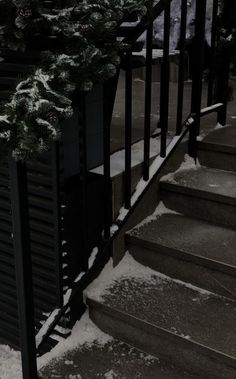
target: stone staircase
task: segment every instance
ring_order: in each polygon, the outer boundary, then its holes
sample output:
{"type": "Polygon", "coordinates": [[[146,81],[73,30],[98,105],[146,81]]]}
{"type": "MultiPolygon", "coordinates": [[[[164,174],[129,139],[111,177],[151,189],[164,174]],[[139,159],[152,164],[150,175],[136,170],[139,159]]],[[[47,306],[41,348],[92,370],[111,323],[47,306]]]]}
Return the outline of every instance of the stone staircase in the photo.
{"type": "MultiPolygon", "coordinates": [[[[110,358],[110,371],[105,372],[97,368],[96,376],[85,372],[82,378],[157,379],[236,379],[236,186],[236,168],[234,164],[236,155],[236,142],[233,128],[227,127],[215,131],[199,143],[200,160],[205,166],[185,167],[161,179],[160,188],[162,201],[153,215],[149,217],[126,234],[127,252],[121,262],[113,269],[110,262],[99,277],[87,290],[85,294],[91,320],[103,331],[114,338],[111,350],[117,359],[110,358]],[[141,352],[143,364],[139,365],[141,352]],[[134,354],[130,354],[130,347],[134,354]]],[[[95,366],[109,360],[108,348],[102,347],[98,356],[94,349],[90,349],[90,357],[85,359],[95,366]]],[[[64,368],[64,375],[60,374],[63,370],[55,371],[59,378],[69,378],[64,368]]],[[[72,361],[80,361],[80,352],[75,350],[72,361]]]]}

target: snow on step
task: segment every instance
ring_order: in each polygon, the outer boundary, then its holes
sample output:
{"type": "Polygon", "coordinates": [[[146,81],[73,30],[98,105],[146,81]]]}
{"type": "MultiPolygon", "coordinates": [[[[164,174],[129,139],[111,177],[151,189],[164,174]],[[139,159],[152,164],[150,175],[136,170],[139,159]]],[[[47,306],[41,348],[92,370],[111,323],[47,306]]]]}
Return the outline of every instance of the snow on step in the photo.
{"type": "Polygon", "coordinates": [[[176,172],[163,177],[161,178],[162,185],[169,184],[174,186],[178,186],[179,191],[185,192],[193,190],[198,191],[199,195],[210,197],[216,195],[218,199],[223,199],[229,203],[236,204],[236,173],[231,172],[198,166],[195,168],[185,169],[176,171],[176,172]]]}
{"type": "Polygon", "coordinates": [[[172,211],[160,203],[154,213],[148,217],[126,234],[126,243],[131,254],[139,262],[167,275],[209,290],[217,294],[236,300],[236,232],[232,229],[217,225],[195,218],[186,216],[172,211]]]}
{"type": "Polygon", "coordinates": [[[144,219],[143,223],[135,227],[127,235],[128,242],[137,241],[145,246],[150,242],[150,248],[156,245],[168,247],[168,248],[181,251],[190,254],[215,261],[225,265],[234,267],[236,271],[236,255],[235,251],[236,243],[236,232],[231,229],[219,226],[200,220],[188,217],[181,214],[172,212],[166,208],[166,213],[155,213],[154,215],[144,219]]]}
{"type": "Polygon", "coordinates": [[[173,334],[205,346],[209,348],[227,355],[236,358],[236,338],[235,333],[236,303],[232,301],[222,297],[214,295],[210,292],[180,281],[172,279],[138,263],[133,259],[128,252],[117,267],[112,270],[112,262],[110,261],[98,279],[88,287],[85,294],[87,298],[106,306],[106,307],[123,313],[159,328],[167,330],[173,334]]]}
{"type": "Polygon", "coordinates": [[[181,379],[185,378],[194,379],[199,379],[196,376],[179,370],[175,367],[170,366],[156,358],[109,336],[97,328],[89,318],[88,313],[86,313],[73,329],[72,334],[64,343],[60,343],[49,353],[40,359],[40,373],[44,379],[60,378],[61,379],[93,379],[97,377],[109,379],[130,379],[136,377],[142,379],[181,379]]]}
{"type": "Polygon", "coordinates": [[[198,218],[218,224],[233,228],[236,227],[236,173],[222,170],[203,167],[198,165],[190,168],[186,167],[181,168],[175,172],[163,177],[160,182],[161,196],[164,203],[167,207],[189,216],[198,218]]]}

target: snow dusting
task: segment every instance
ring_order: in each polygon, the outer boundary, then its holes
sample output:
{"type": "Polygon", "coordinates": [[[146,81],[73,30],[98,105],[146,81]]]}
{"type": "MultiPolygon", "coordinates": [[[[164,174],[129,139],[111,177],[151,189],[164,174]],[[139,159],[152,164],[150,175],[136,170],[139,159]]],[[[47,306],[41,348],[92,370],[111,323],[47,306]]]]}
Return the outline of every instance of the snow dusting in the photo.
{"type": "Polygon", "coordinates": [[[201,167],[199,162],[197,159],[197,163],[194,162],[196,161],[187,154],[185,154],[184,159],[184,160],[180,166],[176,171],[163,176],[162,175],[161,181],[167,181],[170,183],[176,183],[175,179],[175,175],[182,172],[192,170],[197,170],[201,167]]]}
{"type": "MultiPolygon", "coordinates": [[[[39,331],[37,335],[36,336],[36,347],[38,347],[41,343],[48,330],[49,326],[50,326],[57,316],[60,310],[61,309],[55,309],[47,319],[44,323],[42,327],[39,331]]],[[[47,313],[46,315],[48,316],[47,313]]]]}
{"type": "MultiPolygon", "coordinates": [[[[114,177],[124,172],[125,168],[125,150],[123,149],[119,151],[118,151],[111,155],[111,177],[114,177]]],[[[131,164],[133,168],[134,167],[140,164],[142,164],[143,160],[144,142],[143,140],[132,145],[132,160],[131,164]]],[[[156,138],[150,138],[150,158],[153,158],[159,154],[160,150],[160,139],[156,138]]],[[[103,165],[100,166],[95,168],[90,171],[99,174],[103,174],[103,165]]]]}
{"type": "MultiPolygon", "coordinates": [[[[82,317],[75,325],[72,330],[71,335],[66,339],[61,340],[50,352],[38,358],[38,368],[40,369],[51,362],[53,359],[58,358],[64,356],[67,352],[84,346],[87,347],[91,347],[95,342],[97,346],[98,345],[103,346],[112,341],[114,339],[103,332],[91,321],[87,311],[82,317]]],[[[69,361],[67,361],[67,364],[73,364],[69,361]]]]}
{"type": "Polygon", "coordinates": [[[114,379],[118,376],[117,375],[113,370],[110,370],[110,371],[104,374],[104,378],[107,379],[114,379]]]}
{"type": "Polygon", "coordinates": [[[10,348],[9,346],[5,345],[0,345],[0,378],[3,379],[22,379],[21,360],[21,355],[19,351],[16,351],[10,348]]]}
{"type": "Polygon", "coordinates": [[[168,281],[172,281],[179,284],[189,288],[193,290],[206,297],[212,295],[209,291],[202,289],[191,284],[180,281],[180,280],[171,278],[139,263],[127,252],[126,252],[125,256],[119,264],[114,268],[112,259],[109,261],[103,270],[100,275],[94,282],[90,284],[84,292],[84,299],[88,298],[93,299],[100,302],[104,302],[104,296],[110,293],[110,289],[114,284],[116,282],[122,279],[127,278],[137,279],[152,283],[156,283],[158,279],[168,281]]]}
{"type": "Polygon", "coordinates": [[[160,202],[155,210],[151,215],[147,217],[138,224],[135,226],[135,230],[139,229],[145,225],[151,222],[156,220],[159,217],[164,214],[179,214],[179,213],[173,210],[166,207],[162,201],[160,201],[160,202]]]}

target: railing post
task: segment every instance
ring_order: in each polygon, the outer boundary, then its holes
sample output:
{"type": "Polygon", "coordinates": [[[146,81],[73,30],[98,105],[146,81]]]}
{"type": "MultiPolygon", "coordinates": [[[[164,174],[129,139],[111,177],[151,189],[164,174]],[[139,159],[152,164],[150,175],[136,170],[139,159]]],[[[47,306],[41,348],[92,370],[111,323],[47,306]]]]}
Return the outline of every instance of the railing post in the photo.
{"type": "Polygon", "coordinates": [[[214,98],[215,102],[222,102],[223,106],[218,113],[217,121],[222,125],[226,125],[227,111],[227,105],[229,94],[229,76],[230,72],[231,54],[231,49],[230,44],[225,41],[221,42],[218,48],[218,68],[216,74],[216,82],[214,98]]]}
{"type": "Polygon", "coordinates": [[[197,142],[196,139],[199,134],[200,130],[200,117],[202,94],[202,81],[203,77],[204,57],[205,31],[206,4],[206,0],[197,0],[196,3],[195,34],[194,41],[194,49],[196,56],[196,62],[194,66],[192,81],[192,86],[191,109],[191,113],[195,115],[195,123],[191,126],[190,131],[189,154],[194,158],[196,158],[197,151],[196,146],[197,142]]]}
{"type": "Polygon", "coordinates": [[[218,4],[218,0],[213,0],[212,19],[211,38],[210,63],[208,81],[208,95],[207,104],[208,106],[212,105],[213,99],[213,89],[215,73],[215,66],[216,50],[216,46],[217,26],[217,22],[218,4]]]}
{"type": "Polygon", "coordinates": [[[34,305],[33,296],[32,265],[31,256],[30,235],[29,212],[27,189],[27,179],[25,163],[20,161],[16,162],[13,158],[9,157],[9,166],[11,189],[11,200],[13,227],[13,239],[15,255],[16,280],[19,320],[19,329],[21,350],[23,377],[25,379],[34,379],[38,378],[37,371],[35,337],[34,305]]]}
{"type": "Polygon", "coordinates": [[[197,0],[196,3],[195,34],[194,41],[194,45],[196,56],[196,61],[194,65],[192,81],[192,88],[191,109],[191,113],[196,114],[196,120],[197,134],[199,134],[200,120],[200,115],[202,95],[202,81],[203,77],[204,57],[205,33],[205,28],[206,6],[206,0],[197,0]]]}
{"type": "Polygon", "coordinates": [[[132,50],[130,49],[126,52],[125,83],[125,190],[125,209],[129,209],[131,205],[131,156],[132,134],[132,50]]]}
{"type": "Polygon", "coordinates": [[[79,174],[81,189],[80,207],[81,213],[81,219],[82,221],[80,225],[82,229],[82,234],[81,249],[83,270],[87,270],[88,266],[88,211],[87,174],[87,144],[86,121],[86,93],[82,92],[79,96],[78,113],[78,119],[79,141],[79,174]]]}
{"type": "Polygon", "coordinates": [[[103,164],[104,170],[104,195],[103,199],[104,209],[104,238],[105,240],[109,239],[111,234],[110,229],[112,221],[112,196],[111,173],[110,150],[110,129],[112,116],[112,112],[115,99],[115,92],[111,91],[112,86],[117,87],[118,77],[118,72],[116,77],[107,81],[103,86],[103,156],[104,160],[103,164]],[[110,98],[110,97],[112,97],[112,103],[110,98]]]}
{"type": "Polygon", "coordinates": [[[52,176],[54,192],[53,199],[53,206],[54,228],[56,257],[56,261],[57,269],[56,268],[57,279],[56,283],[57,289],[56,293],[57,301],[57,306],[60,307],[63,305],[63,296],[62,263],[62,248],[61,244],[62,238],[62,222],[61,218],[62,216],[61,212],[60,199],[60,150],[59,141],[55,141],[52,145],[52,176]]]}
{"type": "Polygon", "coordinates": [[[151,23],[147,29],[146,48],[146,68],[145,91],[145,109],[144,132],[144,159],[143,174],[143,178],[145,181],[149,180],[149,173],[150,151],[150,141],[151,119],[151,107],[152,85],[152,53],[153,31],[153,23],[151,23]]]}
{"type": "Polygon", "coordinates": [[[234,40],[235,36],[233,37],[235,33],[235,13],[236,11],[235,0],[227,0],[222,3],[223,8],[220,21],[221,29],[218,37],[217,58],[217,63],[216,82],[214,98],[215,102],[222,102],[224,105],[218,114],[218,122],[223,125],[227,124],[226,123],[227,109],[227,104],[229,99],[230,93],[229,88],[230,66],[232,58],[234,40]]]}
{"type": "Polygon", "coordinates": [[[187,0],[182,0],[181,7],[181,20],[180,41],[180,51],[179,64],[178,85],[178,89],[177,110],[176,131],[176,135],[180,135],[182,130],[183,106],[184,92],[184,87],[185,65],[185,54],[186,38],[186,34],[187,12],[187,0]]]}
{"type": "Polygon", "coordinates": [[[170,4],[168,4],[164,12],[164,42],[163,61],[161,67],[161,74],[160,97],[160,117],[161,139],[161,147],[160,156],[164,158],[166,155],[166,143],[168,128],[169,103],[169,74],[170,76],[169,69],[170,71],[169,62],[169,49],[170,43],[169,45],[170,33],[170,4]]]}

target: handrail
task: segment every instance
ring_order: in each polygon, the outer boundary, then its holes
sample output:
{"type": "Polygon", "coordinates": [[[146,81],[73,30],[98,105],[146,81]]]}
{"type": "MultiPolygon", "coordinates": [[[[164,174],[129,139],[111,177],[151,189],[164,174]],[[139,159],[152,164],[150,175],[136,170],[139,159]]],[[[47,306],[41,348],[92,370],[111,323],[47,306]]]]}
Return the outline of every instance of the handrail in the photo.
{"type": "Polygon", "coordinates": [[[138,39],[147,29],[150,24],[158,17],[159,17],[162,12],[171,4],[172,0],[159,0],[159,1],[153,8],[149,10],[147,14],[141,18],[140,22],[131,30],[130,31],[128,36],[124,38],[122,42],[126,44],[130,44],[131,45],[135,43],[138,39]]]}

